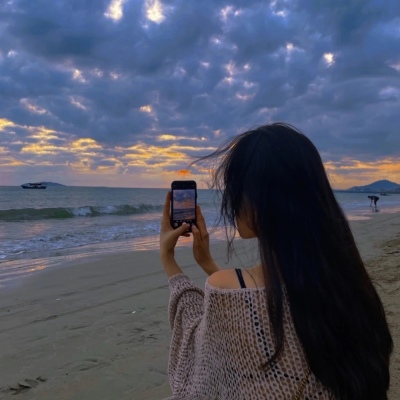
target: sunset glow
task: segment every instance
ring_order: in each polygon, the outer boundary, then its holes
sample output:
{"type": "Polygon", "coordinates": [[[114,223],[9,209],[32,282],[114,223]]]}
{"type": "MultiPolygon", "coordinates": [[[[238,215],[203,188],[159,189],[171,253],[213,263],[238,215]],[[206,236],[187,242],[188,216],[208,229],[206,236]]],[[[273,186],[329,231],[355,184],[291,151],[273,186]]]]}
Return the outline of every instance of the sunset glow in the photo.
{"type": "Polygon", "coordinates": [[[324,59],[327,65],[330,66],[332,63],[333,65],[334,59],[334,54],[330,53],[325,53],[324,55],[324,59]]]}
{"type": "MultiPolygon", "coordinates": [[[[82,138],[69,140],[64,133],[41,127],[22,127],[30,132],[28,137],[36,142],[26,143],[20,143],[20,154],[11,155],[7,147],[1,145],[0,152],[2,156],[1,167],[20,167],[26,165],[45,166],[57,165],[74,170],[76,174],[86,176],[104,174],[111,176],[122,172],[127,177],[131,174],[155,174],[159,176],[160,182],[164,182],[165,177],[176,179],[196,175],[202,182],[206,182],[209,177],[207,168],[198,168],[196,172],[186,168],[193,159],[189,155],[209,154],[217,148],[213,146],[179,144],[180,141],[209,142],[205,137],[197,138],[165,134],[158,136],[158,141],[165,143],[161,146],[142,143],[126,147],[105,147],[92,138],[82,138]],[[115,153],[113,157],[107,156],[110,152],[115,153]],[[27,160],[26,155],[32,156],[27,160]],[[56,139],[57,145],[52,143],[56,139]]],[[[344,158],[339,161],[325,161],[325,167],[333,186],[337,188],[345,188],[357,185],[366,184],[373,180],[386,179],[397,181],[400,174],[400,163],[397,159],[385,158],[371,162],[366,162],[356,159],[344,158]]],[[[5,119],[0,119],[0,130],[5,134],[5,129],[18,127],[12,121],[5,119]]]]}
{"type": "Polygon", "coordinates": [[[3,118],[1,119],[0,120],[0,131],[3,131],[4,128],[11,127],[15,126],[15,124],[11,121],[7,119],[3,118]]]}
{"type": "Polygon", "coordinates": [[[0,46],[0,156],[0,185],[17,185],[25,181],[51,181],[69,185],[149,187],[169,187],[169,180],[184,178],[197,179],[205,188],[209,169],[190,164],[197,158],[211,153],[233,136],[260,125],[276,121],[288,122],[301,130],[315,144],[324,162],[333,187],[346,188],[385,179],[400,183],[400,96],[399,83],[400,60],[395,44],[398,37],[398,22],[386,3],[382,3],[383,12],[375,15],[367,11],[374,8],[370,0],[358,7],[349,3],[348,11],[355,19],[346,19],[334,1],[322,7],[312,2],[305,3],[300,9],[291,2],[246,2],[226,4],[210,1],[176,3],[163,0],[108,0],[104,2],[77,2],[73,8],[67,0],[46,2],[46,8],[35,7],[32,2],[7,2],[0,46]]]}
{"type": "Polygon", "coordinates": [[[107,10],[104,14],[106,17],[116,21],[120,20],[123,16],[123,11],[122,7],[124,2],[124,0],[112,0],[107,10]]]}
{"type": "Polygon", "coordinates": [[[160,23],[164,21],[165,17],[163,13],[163,8],[161,2],[158,0],[146,0],[146,15],[149,20],[156,23],[160,23]]]}
{"type": "Polygon", "coordinates": [[[38,114],[44,114],[48,111],[47,110],[38,106],[31,101],[32,100],[26,99],[25,98],[20,100],[21,104],[28,110],[33,113],[38,114]]]}
{"type": "Polygon", "coordinates": [[[150,105],[147,105],[140,107],[140,111],[146,113],[151,113],[153,110],[151,106],[150,105]]]}

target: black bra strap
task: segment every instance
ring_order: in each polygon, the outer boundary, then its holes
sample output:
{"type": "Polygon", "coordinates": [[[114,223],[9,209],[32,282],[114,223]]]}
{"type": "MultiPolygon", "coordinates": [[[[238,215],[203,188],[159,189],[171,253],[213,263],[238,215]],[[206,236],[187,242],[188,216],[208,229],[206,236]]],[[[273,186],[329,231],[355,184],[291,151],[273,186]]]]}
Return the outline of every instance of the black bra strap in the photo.
{"type": "Polygon", "coordinates": [[[240,281],[241,288],[246,288],[246,286],[243,278],[241,269],[235,269],[236,273],[238,277],[239,283],[240,281]]]}

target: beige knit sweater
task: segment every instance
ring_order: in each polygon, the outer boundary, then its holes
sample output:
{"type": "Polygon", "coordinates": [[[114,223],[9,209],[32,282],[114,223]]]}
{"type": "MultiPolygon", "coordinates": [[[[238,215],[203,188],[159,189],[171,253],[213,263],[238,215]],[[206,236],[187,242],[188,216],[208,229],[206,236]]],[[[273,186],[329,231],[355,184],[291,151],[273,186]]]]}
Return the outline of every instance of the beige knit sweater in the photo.
{"type": "MultiPolygon", "coordinates": [[[[265,288],[222,289],[211,286],[207,280],[204,291],[192,284],[185,274],[177,274],[169,279],[170,293],[169,316],[172,333],[168,373],[173,396],[169,399],[245,400],[254,399],[283,399],[292,400],[308,368],[304,352],[295,331],[287,301],[284,305],[284,319],[285,341],[284,353],[273,367],[266,372],[259,367],[267,361],[274,349],[267,310],[265,288]]],[[[333,399],[311,372],[301,399],[333,399]]]]}

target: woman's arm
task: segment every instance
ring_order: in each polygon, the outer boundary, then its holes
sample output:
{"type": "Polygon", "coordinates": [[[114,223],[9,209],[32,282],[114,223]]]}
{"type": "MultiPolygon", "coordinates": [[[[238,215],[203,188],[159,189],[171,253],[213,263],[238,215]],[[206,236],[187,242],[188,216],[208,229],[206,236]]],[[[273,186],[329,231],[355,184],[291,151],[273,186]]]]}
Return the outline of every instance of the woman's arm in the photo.
{"type": "Polygon", "coordinates": [[[177,274],[182,273],[182,271],[175,259],[174,254],[175,247],[180,236],[190,236],[187,232],[188,226],[186,223],[176,229],[173,229],[170,223],[170,204],[171,194],[172,193],[168,192],[165,202],[161,224],[160,235],[160,255],[161,261],[165,271],[169,278],[177,274]]]}
{"type": "Polygon", "coordinates": [[[191,374],[194,370],[195,357],[191,350],[195,342],[195,334],[204,312],[204,291],[192,284],[187,276],[183,274],[181,269],[177,263],[174,256],[174,250],[177,242],[180,236],[190,236],[187,232],[188,226],[184,225],[174,230],[170,224],[170,204],[171,194],[170,191],[167,195],[164,207],[160,233],[160,259],[169,278],[170,297],[169,308],[169,319],[172,332],[168,372],[170,384],[174,394],[182,394],[185,390],[185,386],[183,383],[192,380],[191,374]]]}
{"type": "Polygon", "coordinates": [[[169,355],[168,375],[171,388],[176,398],[185,398],[185,391],[188,385],[191,386],[195,370],[194,366],[196,362],[196,336],[204,314],[204,291],[195,285],[193,285],[185,274],[177,274],[169,279],[170,296],[169,309],[169,320],[172,333],[169,355]]]}
{"type": "Polygon", "coordinates": [[[193,254],[196,261],[205,272],[209,275],[211,275],[221,269],[212,258],[209,247],[209,236],[206,225],[200,206],[196,206],[197,222],[197,226],[192,226],[193,240],[193,254]]]}

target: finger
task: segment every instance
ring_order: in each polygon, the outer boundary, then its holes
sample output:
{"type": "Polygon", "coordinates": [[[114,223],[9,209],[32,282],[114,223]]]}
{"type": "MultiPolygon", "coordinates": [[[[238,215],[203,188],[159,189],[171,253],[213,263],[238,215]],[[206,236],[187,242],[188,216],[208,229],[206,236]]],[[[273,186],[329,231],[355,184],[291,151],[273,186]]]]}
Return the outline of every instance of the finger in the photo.
{"type": "Polygon", "coordinates": [[[185,223],[179,227],[175,229],[176,234],[179,236],[184,236],[186,237],[190,236],[190,233],[186,231],[189,229],[190,225],[185,223]]]}
{"type": "Polygon", "coordinates": [[[165,203],[163,208],[162,223],[162,224],[167,225],[167,224],[170,225],[170,209],[171,193],[169,190],[166,196],[165,203]]]}
{"type": "Polygon", "coordinates": [[[168,233],[169,237],[169,242],[171,243],[173,242],[175,246],[180,236],[185,236],[188,234],[187,230],[189,226],[188,225],[186,226],[182,225],[175,229],[174,229],[169,225],[168,233]]]}
{"type": "Polygon", "coordinates": [[[190,228],[190,224],[189,224],[185,222],[180,225],[180,226],[175,229],[176,232],[183,232],[190,228]]]}
{"type": "Polygon", "coordinates": [[[198,228],[194,225],[192,226],[193,242],[193,248],[202,248],[203,244],[203,240],[201,234],[201,233],[198,228]]]}
{"type": "Polygon", "coordinates": [[[196,225],[193,224],[192,227],[192,231],[195,244],[196,242],[197,244],[198,240],[201,240],[200,233],[200,232],[196,225]]]}
{"type": "Polygon", "coordinates": [[[163,215],[168,215],[169,217],[170,207],[171,193],[172,192],[168,191],[165,200],[165,202],[163,210],[163,215]]]}
{"type": "Polygon", "coordinates": [[[198,211],[197,218],[197,227],[199,231],[200,234],[199,237],[200,240],[208,240],[208,236],[209,236],[207,229],[205,220],[200,208],[198,205],[197,213],[198,211]]]}
{"type": "Polygon", "coordinates": [[[196,206],[197,218],[197,227],[200,231],[202,233],[207,233],[207,229],[205,220],[203,215],[201,211],[201,209],[199,205],[196,206]]]}

